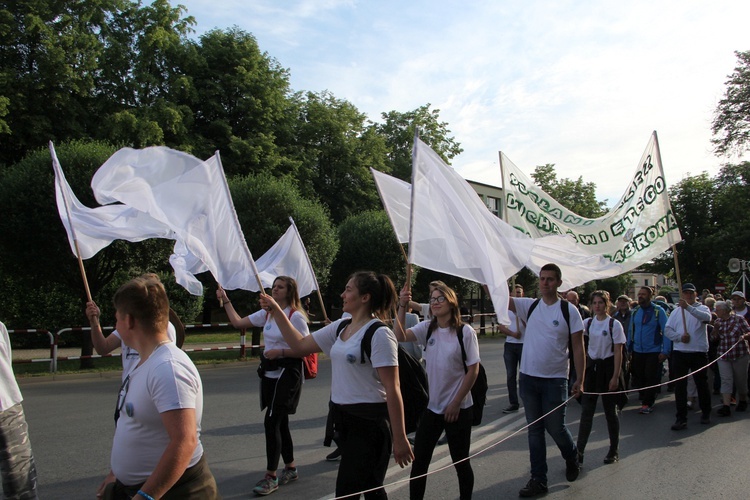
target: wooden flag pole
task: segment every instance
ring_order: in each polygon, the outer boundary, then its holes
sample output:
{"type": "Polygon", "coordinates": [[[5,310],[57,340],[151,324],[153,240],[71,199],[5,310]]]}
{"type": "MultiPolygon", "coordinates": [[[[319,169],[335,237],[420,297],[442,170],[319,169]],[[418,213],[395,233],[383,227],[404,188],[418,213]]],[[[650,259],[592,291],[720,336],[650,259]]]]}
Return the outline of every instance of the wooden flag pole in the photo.
{"type": "MultiPolygon", "coordinates": [[[[676,245],[672,245],[673,254],[675,267],[675,272],[678,285],[678,291],[680,295],[680,299],[682,299],[682,284],[678,259],[676,245]]],[[[684,332],[683,337],[687,336],[687,341],[683,343],[690,343],[690,336],[687,330],[686,317],[684,308],[680,307],[683,324],[683,328],[684,332]]]]}

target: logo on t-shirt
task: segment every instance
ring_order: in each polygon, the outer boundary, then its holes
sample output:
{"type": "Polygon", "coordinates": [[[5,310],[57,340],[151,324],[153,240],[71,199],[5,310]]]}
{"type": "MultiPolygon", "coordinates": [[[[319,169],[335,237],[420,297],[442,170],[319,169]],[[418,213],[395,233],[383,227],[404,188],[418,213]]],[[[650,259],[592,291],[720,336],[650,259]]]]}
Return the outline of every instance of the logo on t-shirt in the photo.
{"type": "Polygon", "coordinates": [[[270,330],[271,328],[271,324],[269,323],[270,324],[266,324],[265,328],[266,330],[270,330]]]}
{"type": "Polygon", "coordinates": [[[355,363],[356,361],[356,356],[353,354],[347,354],[346,357],[347,362],[351,364],[355,363]]]}
{"type": "Polygon", "coordinates": [[[428,342],[428,344],[429,346],[433,346],[435,343],[435,338],[430,338],[428,342]]]}
{"type": "Polygon", "coordinates": [[[557,320],[553,320],[552,324],[556,327],[559,326],[559,321],[557,320]]]}

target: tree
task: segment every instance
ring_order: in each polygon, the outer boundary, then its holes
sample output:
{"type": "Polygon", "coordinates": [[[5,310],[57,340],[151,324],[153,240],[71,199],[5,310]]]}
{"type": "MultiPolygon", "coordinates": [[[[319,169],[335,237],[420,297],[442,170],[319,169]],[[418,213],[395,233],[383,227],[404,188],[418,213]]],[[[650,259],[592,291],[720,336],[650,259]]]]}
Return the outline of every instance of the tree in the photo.
{"type": "Polygon", "coordinates": [[[299,174],[299,188],[305,197],[319,199],[329,210],[335,223],[341,223],[347,216],[379,207],[377,191],[369,167],[382,171],[387,170],[384,162],[386,149],[383,138],[366,126],[366,116],[348,101],[337,99],[329,92],[316,93],[308,92],[294,95],[298,105],[296,137],[296,156],[303,166],[299,174]]]}
{"type": "Polygon", "coordinates": [[[373,125],[374,129],[385,138],[388,150],[387,159],[392,175],[407,181],[411,180],[412,160],[412,152],[415,129],[419,129],[420,139],[431,147],[447,163],[463,151],[459,144],[450,134],[447,122],[440,122],[438,109],[430,110],[431,104],[428,103],[411,111],[403,113],[394,110],[382,113],[383,123],[373,125]]]}
{"type": "Polygon", "coordinates": [[[537,166],[535,170],[531,175],[537,185],[553,198],[566,208],[581,216],[589,218],[597,218],[607,213],[607,200],[601,201],[596,201],[596,185],[592,182],[584,182],[581,176],[575,181],[565,178],[558,180],[553,164],[547,164],[542,166],[537,166]]]}
{"type": "Polygon", "coordinates": [[[95,94],[95,74],[103,48],[102,34],[106,32],[108,19],[116,18],[129,2],[122,0],[97,0],[86,2],[62,2],[50,0],[17,0],[4,3],[0,15],[0,108],[6,108],[6,113],[0,128],[10,134],[0,153],[0,164],[10,164],[21,160],[30,149],[41,147],[50,139],[58,141],[82,137],[89,122],[88,103],[95,94]]]}
{"type": "MultiPolygon", "coordinates": [[[[682,282],[693,282],[699,289],[713,287],[717,279],[717,269],[714,253],[718,246],[714,209],[715,188],[713,180],[705,172],[699,175],[685,178],[670,188],[670,202],[679,226],[683,241],[676,246],[682,282]]],[[[674,259],[671,251],[666,253],[647,268],[656,272],[667,274],[674,272],[674,259]]]]}
{"type": "Polygon", "coordinates": [[[726,82],[726,89],[724,97],[720,100],[715,111],[711,129],[714,136],[712,141],[716,155],[730,155],[734,153],[740,154],[750,149],[750,51],[741,52],[737,51],[736,55],[738,64],[726,82]]]}
{"type": "Polygon", "coordinates": [[[387,215],[383,210],[370,210],[349,217],[338,226],[338,233],[340,248],[332,267],[331,276],[331,284],[327,298],[330,303],[340,303],[338,297],[346,283],[348,276],[357,271],[366,270],[388,275],[398,287],[404,284],[406,277],[406,263],[387,215]]]}

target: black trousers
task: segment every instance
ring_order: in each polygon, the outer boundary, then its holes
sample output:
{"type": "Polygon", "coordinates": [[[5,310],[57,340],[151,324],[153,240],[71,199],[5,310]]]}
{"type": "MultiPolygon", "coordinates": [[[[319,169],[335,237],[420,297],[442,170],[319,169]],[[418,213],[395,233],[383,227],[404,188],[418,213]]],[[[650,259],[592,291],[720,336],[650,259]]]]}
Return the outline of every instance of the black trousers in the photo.
{"type": "MultiPolygon", "coordinates": [[[[471,440],[472,407],[460,410],[458,421],[446,423],[443,416],[427,409],[421,418],[416,432],[414,450],[415,457],[411,473],[412,478],[427,473],[435,447],[443,431],[445,431],[452,460],[456,462],[469,456],[471,440]]],[[[471,498],[474,484],[474,476],[469,459],[455,465],[459,483],[460,500],[467,500],[471,498]]],[[[421,500],[424,496],[427,478],[423,477],[419,479],[413,479],[410,483],[410,500],[421,500]]]]}
{"type": "Polygon", "coordinates": [[[363,495],[368,500],[387,499],[387,494],[382,486],[384,481],[391,455],[392,441],[390,426],[387,418],[379,416],[373,419],[357,416],[342,410],[336,418],[336,426],[339,433],[339,447],[341,451],[341,459],[336,484],[336,497],[359,498],[358,492],[374,488],[378,488],[363,495]]]}
{"type": "MultiPolygon", "coordinates": [[[[703,370],[708,361],[707,354],[702,352],[695,352],[673,351],[672,356],[672,361],[674,365],[674,375],[676,379],[685,376],[692,370],[692,374],[698,394],[699,405],[704,416],[710,415],[711,411],[711,395],[708,386],[708,379],[706,370],[703,370]]],[[[675,382],[675,386],[676,416],[677,420],[687,421],[687,388],[688,382],[686,378],[675,382]]]]}

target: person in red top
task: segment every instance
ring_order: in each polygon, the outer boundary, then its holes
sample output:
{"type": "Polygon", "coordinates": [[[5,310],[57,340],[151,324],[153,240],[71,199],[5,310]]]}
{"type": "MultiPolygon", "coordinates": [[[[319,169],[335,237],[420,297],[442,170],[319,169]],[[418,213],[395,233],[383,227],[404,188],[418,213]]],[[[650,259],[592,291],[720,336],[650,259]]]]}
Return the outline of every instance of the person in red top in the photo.
{"type": "Polygon", "coordinates": [[[710,337],[719,340],[718,354],[721,358],[717,361],[721,377],[721,388],[723,407],[716,412],[720,416],[731,416],[730,404],[733,385],[737,390],[737,396],[738,402],[736,411],[743,411],[747,410],[748,392],[748,366],[750,362],[750,353],[747,342],[750,337],[750,327],[743,316],[731,313],[731,306],[726,302],[720,301],[715,304],[715,311],[718,317],[714,322],[714,327],[710,337]]]}

